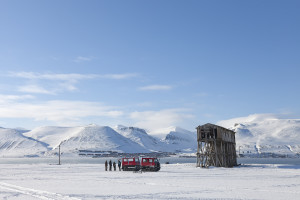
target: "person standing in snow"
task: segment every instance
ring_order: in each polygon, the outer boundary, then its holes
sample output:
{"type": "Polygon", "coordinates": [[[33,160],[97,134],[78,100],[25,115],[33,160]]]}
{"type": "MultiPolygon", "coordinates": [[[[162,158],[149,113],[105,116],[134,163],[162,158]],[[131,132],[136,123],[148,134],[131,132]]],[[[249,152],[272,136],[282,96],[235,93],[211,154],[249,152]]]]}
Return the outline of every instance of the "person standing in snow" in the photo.
{"type": "Polygon", "coordinates": [[[114,171],[116,171],[116,164],[114,160],[113,165],[114,171]]]}
{"type": "Polygon", "coordinates": [[[121,170],[121,162],[122,161],[118,160],[118,166],[120,172],[121,170]]]}
{"type": "Polygon", "coordinates": [[[108,163],[106,159],[105,164],[105,171],[107,171],[108,163]]]}
{"type": "Polygon", "coordinates": [[[110,159],[109,164],[109,171],[112,171],[112,161],[110,159]]]}

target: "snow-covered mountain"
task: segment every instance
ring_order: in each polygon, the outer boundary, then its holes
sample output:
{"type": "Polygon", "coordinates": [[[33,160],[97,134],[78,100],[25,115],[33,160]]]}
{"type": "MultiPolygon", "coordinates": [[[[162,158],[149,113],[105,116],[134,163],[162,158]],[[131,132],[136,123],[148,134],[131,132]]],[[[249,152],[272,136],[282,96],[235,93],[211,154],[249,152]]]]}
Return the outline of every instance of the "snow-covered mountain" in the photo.
{"type": "Polygon", "coordinates": [[[137,152],[149,152],[149,150],[144,148],[127,138],[121,135],[108,126],[99,126],[92,124],[91,125],[75,127],[39,127],[31,131],[24,133],[24,135],[48,144],[50,149],[54,151],[57,149],[60,144],[65,152],[75,152],[79,150],[92,150],[109,151],[126,152],[130,153],[137,152]]]}
{"type": "Polygon", "coordinates": [[[61,145],[61,150],[65,153],[78,154],[79,150],[92,151],[111,151],[129,153],[171,152],[187,152],[195,150],[195,134],[183,129],[174,127],[170,129],[165,139],[161,140],[148,134],[144,129],[133,127],[117,126],[115,130],[107,126],[100,126],[92,124],[91,125],[74,127],[57,127],[53,126],[39,127],[29,131],[23,131],[11,129],[0,129],[0,155],[7,154],[11,151],[10,155],[20,156],[29,155],[49,155],[57,153],[58,146],[61,145]]]}
{"type": "Polygon", "coordinates": [[[231,119],[222,121],[218,123],[218,125],[234,130],[236,133],[236,137],[237,147],[240,151],[240,153],[248,154],[259,153],[259,154],[264,153],[284,154],[282,155],[291,154],[300,154],[300,119],[279,119],[276,115],[268,114],[255,114],[247,117],[231,119]]]}
{"type": "MultiPolygon", "coordinates": [[[[58,127],[52,126],[36,128],[30,131],[0,128],[0,156],[17,156],[50,155],[56,153],[59,145],[61,144],[61,148],[64,153],[78,154],[79,150],[94,151],[111,151],[129,153],[171,152],[186,152],[195,153],[197,148],[196,132],[191,132],[181,128],[173,127],[164,130],[165,137],[162,139],[157,138],[149,134],[143,129],[135,127],[118,126],[113,129],[107,126],[100,126],[91,124],[86,126],[68,127],[58,127]]],[[[300,120],[296,119],[281,119],[273,115],[251,115],[246,117],[220,121],[218,125],[234,130],[236,134],[237,150],[245,154],[276,154],[291,155],[300,154],[300,120]]]]}
{"type": "Polygon", "coordinates": [[[165,142],[169,150],[170,151],[174,152],[178,151],[191,152],[195,152],[197,148],[197,137],[196,132],[191,132],[187,130],[177,127],[170,127],[169,132],[163,140],[164,144],[165,142]]]}
{"type": "Polygon", "coordinates": [[[78,132],[71,137],[62,142],[63,149],[68,151],[81,150],[90,150],[113,151],[131,153],[148,153],[149,150],[123,136],[111,128],[107,126],[88,125],[78,132]]]}
{"type": "Polygon", "coordinates": [[[46,126],[44,127],[39,127],[32,130],[24,133],[24,136],[26,136],[42,142],[48,145],[48,146],[51,150],[57,148],[62,141],[66,140],[82,131],[85,127],[62,127],[50,126],[46,126]]]}
{"type": "Polygon", "coordinates": [[[14,129],[13,129],[0,128],[0,155],[3,157],[7,157],[26,156],[30,156],[41,155],[48,151],[47,144],[41,142],[25,136],[22,134],[27,131],[22,130],[14,129]]]}
{"type": "Polygon", "coordinates": [[[150,150],[151,152],[162,151],[167,151],[167,150],[161,141],[158,139],[149,135],[144,129],[142,129],[135,127],[127,127],[120,125],[116,127],[115,130],[123,136],[138,144],[146,149],[150,150]]]}

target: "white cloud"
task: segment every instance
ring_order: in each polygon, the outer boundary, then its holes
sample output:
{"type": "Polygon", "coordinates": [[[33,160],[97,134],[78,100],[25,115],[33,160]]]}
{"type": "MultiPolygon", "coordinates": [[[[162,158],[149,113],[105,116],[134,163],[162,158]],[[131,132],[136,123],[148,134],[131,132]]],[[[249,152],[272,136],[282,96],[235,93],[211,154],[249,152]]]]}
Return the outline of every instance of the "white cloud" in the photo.
{"type": "Polygon", "coordinates": [[[134,73],[125,73],[123,74],[108,74],[100,76],[100,77],[110,79],[120,80],[123,79],[127,79],[138,76],[138,74],[134,73]]]}
{"type": "Polygon", "coordinates": [[[89,56],[90,57],[81,56],[76,57],[73,61],[76,62],[85,62],[90,61],[94,58],[89,56]]]}
{"type": "Polygon", "coordinates": [[[75,82],[79,80],[88,79],[93,79],[99,77],[99,75],[95,74],[78,74],[74,73],[64,74],[46,73],[42,74],[43,73],[25,72],[10,72],[9,75],[10,77],[14,77],[27,79],[32,80],[54,80],[75,82]]]}
{"type": "Polygon", "coordinates": [[[35,103],[5,102],[0,102],[0,118],[26,118],[33,119],[39,121],[50,121],[55,122],[61,124],[66,121],[78,121],[83,118],[90,117],[105,117],[114,118],[122,116],[123,112],[115,109],[112,107],[103,105],[97,102],[75,101],[67,101],[57,100],[55,101],[49,101],[41,103],[35,103]]]}
{"type": "Polygon", "coordinates": [[[64,74],[46,73],[24,72],[10,72],[7,76],[17,78],[21,78],[29,80],[24,84],[16,89],[21,92],[28,93],[52,94],[56,94],[65,91],[73,91],[77,90],[76,84],[81,80],[90,79],[106,79],[119,80],[128,79],[139,75],[135,73],[113,74],[106,74],[102,75],[98,74],[80,74],[74,73],[64,74]]]}
{"type": "Polygon", "coordinates": [[[32,93],[47,94],[52,94],[52,95],[56,93],[54,91],[50,91],[43,88],[37,85],[25,85],[23,86],[18,87],[18,91],[25,93],[32,93]]]}
{"type": "Polygon", "coordinates": [[[282,115],[281,114],[267,113],[261,113],[259,114],[252,114],[245,117],[231,118],[233,119],[224,120],[217,122],[217,124],[224,127],[229,128],[234,126],[234,124],[239,123],[259,122],[263,121],[267,119],[277,119],[282,117],[282,115]]]}
{"type": "Polygon", "coordinates": [[[2,104],[15,101],[22,100],[30,99],[34,99],[35,97],[31,95],[4,95],[0,94],[0,104],[2,104]]]}
{"type": "Polygon", "coordinates": [[[166,127],[175,126],[188,119],[191,119],[195,116],[186,113],[187,110],[183,109],[166,109],[162,110],[156,111],[133,112],[130,114],[130,118],[135,121],[134,125],[139,127],[144,128],[150,132],[152,134],[162,134],[161,130],[165,129],[166,127]]]}
{"type": "Polygon", "coordinates": [[[10,72],[9,75],[11,77],[18,78],[22,78],[28,80],[27,83],[23,84],[23,85],[18,87],[17,90],[21,92],[28,93],[51,94],[56,94],[60,92],[67,91],[73,91],[77,90],[76,83],[77,83],[81,80],[88,79],[92,79],[99,78],[100,76],[96,74],[77,74],[75,73],[65,74],[43,73],[45,74],[30,72],[10,72]]]}
{"type": "MultiPolygon", "coordinates": [[[[104,125],[118,123],[125,123],[146,129],[152,134],[162,134],[164,129],[171,126],[183,125],[186,121],[190,121],[195,117],[189,114],[189,110],[183,109],[168,109],[153,111],[154,110],[132,112],[128,115],[124,113],[123,109],[111,106],[108,106],[98,102],[82,101],[74,101],[58,100],[41,102],[33,96],[29,95],[0,95],[0,119],[27,120],[32,120],[37,122],[32,122],[31,126],[36,123],[62,125],[64,126],[72,124],[88,123],[93,122],[98,123],[99,118],[104,125]]],[[[13,126],[19,126],[18,124],[13,126]]]]}
{"type": "Polygon", "coordinates": [[[97,74],[79,74],[75,73],[63,74],[47,73],[41,74],[43,73],[25,72],[10,72],[9,75],[10,77],[14,77],[27,79],[32,80],[51,80],[55,81],[56,80],[61,81],[76,82],[80,80],[87,79],[93,79],[97,78],[110,79],[118,80],[127,79],[138,76],[138,74],[134,73],[113,74],[103,74],[105,75],[97,74]]]}
{"type": "Polygon", "coordinates": [[[171,90],[172,88],[172,86],[168,85],[150,85],[148,86],[141,87],[138,89],[144,91],[153,90],[171,90]]]}

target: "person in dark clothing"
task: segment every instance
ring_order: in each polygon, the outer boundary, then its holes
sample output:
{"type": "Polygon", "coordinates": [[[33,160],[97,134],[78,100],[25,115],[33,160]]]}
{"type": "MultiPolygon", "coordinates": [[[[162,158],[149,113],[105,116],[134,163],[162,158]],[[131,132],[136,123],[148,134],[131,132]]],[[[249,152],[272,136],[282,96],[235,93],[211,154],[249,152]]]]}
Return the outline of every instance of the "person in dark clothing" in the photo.
{"type": "Polygon", "coordinates": [[[112,171],[112,161],[110,159],[109,164],[109,171],[112,171]]]}
{"type": "Polygon", "coordinates": [[[107,171],[108,165],[107,159],[105,162],[105,171],[107,171]]]}
{"type": "Polygon", "coordinates": [[[114,171],[116,171],[116,163],[114,161],[113,164],[114,171]]]}
{"type": "Polygon", "coordinates": [[[120,172],[121,170],[121,162],[122,161],[118,160],[118,166],[120,172]]]}

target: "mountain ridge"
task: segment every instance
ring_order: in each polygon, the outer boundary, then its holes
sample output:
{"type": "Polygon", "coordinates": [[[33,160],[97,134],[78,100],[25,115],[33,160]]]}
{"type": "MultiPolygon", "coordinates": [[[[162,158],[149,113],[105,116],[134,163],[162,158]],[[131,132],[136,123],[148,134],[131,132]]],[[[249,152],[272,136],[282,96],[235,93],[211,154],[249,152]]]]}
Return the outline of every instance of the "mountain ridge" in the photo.
{"type": "Polygon", "coordinates": [[[237,118],[226,120],[221,121],[217,124],[232,130],[236,132],[236,145],[240,153],[246,154],[276,154],[287,155],[300,154],[300,119],[282,119],[275,115],[269,114],[254,114],[247,117],[237,118]]]}
{"type": "MultiPolygon", "coordinates": [[[[194,156],[197,150],[196,132],[192,132],[179,127],[169,127],[164,130],[166,134],[163,138],[159,138],[154,135],[149,134],[146,130],[138,127],[129,127],[120,125],[113,127],[90,124],[91,125],[70,127],[50,126],[38,127],[32,130],[0,128],[0,156],[47,156],[56,154],[58,146],[61,145],[64,153],[77,154],[79,150],[94,151],[104,151],[126,153],[144,153],[163,152],[192,153],[194,156]]],[[[221,121],[216,124],[232,130],[236,132],[236,148],[238,153],[246,155],[259,154],[300,155],[300,119],[281,119],[274,115],[268,114],[255,114],[247,117],[237,118],[221,121]]]]}
{"type": "MultiPolygon", "coordinates": [[[[102,151],[126,153],[141,153],[166,152],[183,151],[181,152],[191,151],[191,149],[187,150],[186,145],[185,146],[178,142],[175,149],[174,145],[149,134],[143,129],[136,127],[128,127],[120,125],[114,128],[107,126],[101,126],[93,124],[84,126],[69,127],[53,126],[46,126],[34,128],[33,130],[28,130],[24,131],[11,129],[4,129],[10,132],[17,132],[20,138],[22,138],[28,142],[31,141],[37,143],[41,146],[40,149],[32,148],[33,144],[29,144],[28,148],[25,146],[21,148],[27,149],[29,155],[43,156],[41,155],[50,156],[56,154],[60,145],[65,154],[78,154],[79,150],[90,151],[102,151]]],[[[12,135],[6,137],[0,132],[0,144],[6,142],[7,138],[11,137],[12,135]]],[[[173,129],[183,133],[176,133],[184,137],[189,131],[182,129],[177,129],[173,129]]],[[[14,155],[22,157],[26,155],[19,151],[12,155],[14,155]]],[[[8,150],[0,147],[0,155],[8,150]]]]}

